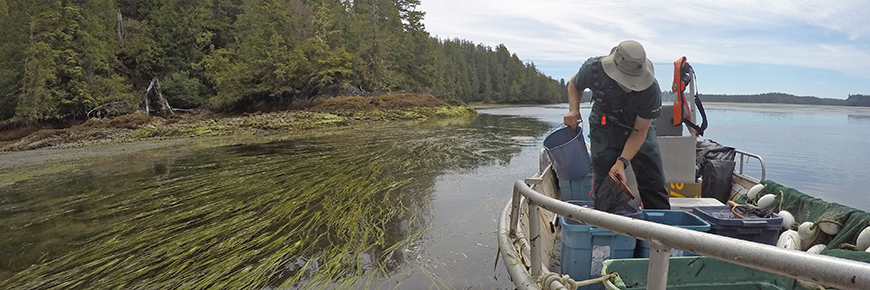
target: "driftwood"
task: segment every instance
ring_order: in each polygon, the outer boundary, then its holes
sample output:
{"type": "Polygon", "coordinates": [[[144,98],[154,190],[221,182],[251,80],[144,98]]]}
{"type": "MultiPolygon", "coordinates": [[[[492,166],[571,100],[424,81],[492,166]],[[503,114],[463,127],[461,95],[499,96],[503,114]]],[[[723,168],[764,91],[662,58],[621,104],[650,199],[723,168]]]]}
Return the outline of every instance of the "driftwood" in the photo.
{"type": "Polygon", "coordinates": [[[149,85],[146,91],[145,98],[145,111],[150,115],[151,110],[150,107],[149,96],[151,91],[154,90],[156,94],[157,98],[157,102],[159,106],[158,114],[166,116],[167,115],[174,115],[173,108],[169,104],[162,92],[158,78],[154,78],[149,85]]]}

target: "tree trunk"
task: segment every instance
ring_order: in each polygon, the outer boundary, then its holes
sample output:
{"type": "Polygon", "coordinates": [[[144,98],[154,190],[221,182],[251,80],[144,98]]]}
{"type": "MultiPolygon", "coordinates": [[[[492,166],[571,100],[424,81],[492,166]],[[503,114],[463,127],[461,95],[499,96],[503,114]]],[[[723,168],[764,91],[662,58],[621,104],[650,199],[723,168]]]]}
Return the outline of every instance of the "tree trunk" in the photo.
{"type": "Polygon", "coordinates": [[[165,116],[174,115],[174,112],[167,100],[164,96],[161,89],[159,80],[158,78],[154,78],[149,85],[145,95],[146,113],[150,113],[149,100],[149,96],[152,89],[155,91],[157,98],[157,103],[160,108],[157,114],[165,116]]]}

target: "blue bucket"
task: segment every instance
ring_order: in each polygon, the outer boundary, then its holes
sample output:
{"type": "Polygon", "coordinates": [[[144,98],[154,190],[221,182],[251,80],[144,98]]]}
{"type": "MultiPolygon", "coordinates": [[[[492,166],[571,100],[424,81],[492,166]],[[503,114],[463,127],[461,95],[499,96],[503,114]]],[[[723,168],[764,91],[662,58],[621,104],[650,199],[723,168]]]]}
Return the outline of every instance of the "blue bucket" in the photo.
{"type": "Polygon", "coordinates": [[[581,179],[589,173],[591,169],[590,157],[586,147],[585,141],[582,135],[582,128],[578,126],[576,132],[569,127],[565,126],[547,135],[543,142],[544,147],[547,151],[556,173],[557,177],[561,180],[574,180],[581,179]]]}

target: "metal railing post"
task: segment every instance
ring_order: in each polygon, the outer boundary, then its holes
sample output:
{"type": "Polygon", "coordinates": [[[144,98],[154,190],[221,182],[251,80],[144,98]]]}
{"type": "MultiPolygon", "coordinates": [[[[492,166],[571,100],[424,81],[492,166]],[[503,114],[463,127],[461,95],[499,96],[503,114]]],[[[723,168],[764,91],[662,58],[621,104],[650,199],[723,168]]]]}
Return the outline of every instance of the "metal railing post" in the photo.
{"type": "Polygon", "coordinates": [[[522,199],[523,197],[520,191],[517,187],[514,187],[511,210],[510,221],[509,233],[512,238],[516,236],[519,219],[519,213],[521,209],[522,199]]]}
{"type": "Polygon", "coordinates": [[[739,173],[743,174],[744,168],[744,163],[747,162],[749,158],[754,158],[758,160],[760,164],[761,170],[761,180],[765,180],[766,176],[766,167],[762,157],[756,154],[751,153],[739,150],[734,151],[739,155],[740,160],[739,169],[739,173]]]}
{"type": "Polygon", "coordinates": [[[541,252],[541,248],[538,246],[541,241],[540,216],[538,212],[538,206],[534,202],[530,201],[528,202],[529,216],[529,230],[530,234],[529,238],[531,261],[531,272],[533,277],[540,277],[542,265],[541,252]]]}
{"type": "MultiPolygon", "coordinates": [[[[509,237],[509,220],[508,216],[512,209],[513,202],[505,205],[499,218],[499,233],[498,237],[499,243],[499,250],[503,256],[502,261],[510,276],[513,280],[518,290],[541,290],[536,284],[533,277],[527,274],[528,272],[521,260],[520,255],[516,248],[514,242],[517,237],[509,237]]],[[[521,247],[520,244],[516,246],[521,247]]]]}
{"type": "Polygon", "coordinates": [[[671,248],[657,240],[653,239],[649,241],[650,249],[648,266],[647,289],[652,290],[665,290],[667,286],[670,252],[671,248]]]}

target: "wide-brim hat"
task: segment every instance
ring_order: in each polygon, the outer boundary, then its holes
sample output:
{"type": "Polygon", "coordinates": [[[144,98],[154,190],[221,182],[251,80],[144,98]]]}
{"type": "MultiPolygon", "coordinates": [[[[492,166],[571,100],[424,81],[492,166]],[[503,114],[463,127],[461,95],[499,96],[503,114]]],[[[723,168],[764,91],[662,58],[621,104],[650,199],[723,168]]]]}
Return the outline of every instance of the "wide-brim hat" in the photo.
{"type": "Polygon", "coordinates": [[[620,43],[611,50],[610,54],[601,59],[601,63],[605,73],[620,84],[634,91],[643,91],[652,85],[655,80],[653,64],[646,56],[645,51],[639,42],[631,40],[627,40],[620,43]]]}

